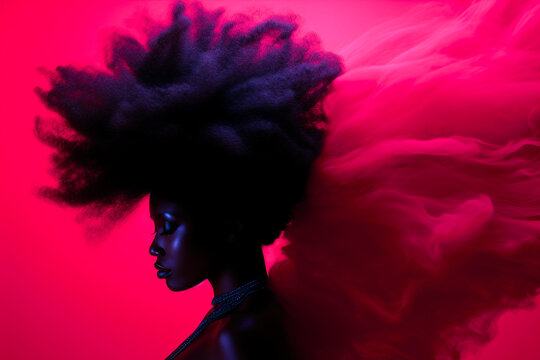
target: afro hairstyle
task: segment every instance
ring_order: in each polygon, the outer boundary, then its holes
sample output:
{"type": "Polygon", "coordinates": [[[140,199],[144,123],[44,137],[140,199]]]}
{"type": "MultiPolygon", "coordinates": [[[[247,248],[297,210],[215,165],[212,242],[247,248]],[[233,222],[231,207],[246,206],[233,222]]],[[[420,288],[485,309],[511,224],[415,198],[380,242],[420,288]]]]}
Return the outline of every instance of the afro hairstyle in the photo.
{"type": "Polygon", "coordinates": [[[298,26],[294,15],[272,15],[259,22],[242,13],[223,20],[224,8],[209,11],[199,3],[175,2],[172,7],[172,18],[168,25],[154,22],[144,31],[146,42],[116,30],[107,39],[105,49],[106,70],[93,67],[58,66],[54,71],[45,71],[51,86],[49,90],[36,87],[36,93],[48,108],[59,114],[59,118],[48,119],[38,116],[35,120],[35,134],[39,140],[53,148],[51,173],[57,182],[56,187],[40,186],[38,195],[59,204],[82,208],[78,220],[87,221],[86,235],[98,232],[102,235],[130,212],[145,195],[156,191],[189,204],[194,211],[231,214],[242,223],[245,235],[262,244],[272,244],[291,219],[293,206],[304,199],[311,165],[321,152],[327,121],[322,109],[322,100],[329,91],[333,80],[343,72],[342,61],[337,55],[320,50],[320,41],[312,32],[300,38],[294,36],[298,26]],[[92,228],[89,219],[99,220],[92,228]]]}

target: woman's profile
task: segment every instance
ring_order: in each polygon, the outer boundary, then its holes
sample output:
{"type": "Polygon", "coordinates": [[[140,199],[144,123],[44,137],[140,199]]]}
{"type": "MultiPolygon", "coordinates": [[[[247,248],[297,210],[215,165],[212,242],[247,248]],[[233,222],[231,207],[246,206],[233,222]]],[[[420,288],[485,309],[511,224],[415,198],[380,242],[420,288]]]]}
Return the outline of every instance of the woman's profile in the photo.
{"type": "Polygon", "coordinates": [[[168,193],[161,195],[153,191],[150,196],[150,214],[156,225],[156,235],[150,247],[150,254],[156,257],[157,276],[165,279],[168,287],[174,291],[186,290],[208,279],[214,290],[213,307],[193,334],[176,349],[168,358],[205,359],[290,359],[290,350],[281,319],[282,315],[278,304],[267,287],[267,272],[260,244],[248,239],[242,239],[238,236],[240,223],[226,223],[228,215],[225,208],[216,218],[205,217],[202,212],[192,211],[185,201],[179,201],[168,193]]]}
{"type": "Polygon", "coordinates": [[[38,119],[36,127],[39,138],[59,150],[54,164],[60,173],[58,188],[44,188],[41,194],[70,205],[84,205],[114,222],[137,201],[149,193],[150,215],[155,225],[155,236],[148,251],[156,258],[157,275],[173,291],[183,291],[209,279],[214,291],[213,307],[193,334],[170,355],[167,359],[287,359],[290,353],[279,306],[267,284],[267,272],[261,246],[273,243],[290,220],[292,208],[304,195],[310,167],[322,147],[322,125],[326,121],[319,105],[329,85],[342,71],[338,56],[319,50],[316,37],[293,38],[297,27],[293,17],[272,16],[256,24],[245,15],[223,21],[223,9],[208,11],[197,2],[188,8],[181,1],[173,7],[171,24],[149,36],[147,47],[128,35],[115,34],[110,40],[107,62],[108,72],[90,69],[79,70],[69,66],[59,67],[51,75],[52,89],[38,93],[47,105],[62,115],[66,121],[53,131],[48,131],[43,120],[38,119]]]}
{"type": "Polygon", "coordinates": [[[105,70],[60,66],[47,73],[52,88],[36,91],[45,104],[61,116],[57,120],[36,119],[37,137],[57,151],[52,159],[58,186],[41,188],[40,195],[62,204],[83,208],[83,217],[102,220],[101,226],[88,229],[99,237],[125,217],[147,195],[155,232],[149,248],[158,276],[171,291],[184,291],[208,279],[214,291],[212,307],[192,334],[170,351],[167,359],[272,359],[455,360],[494,338],[493,323],[506,310],[529,306],[540,289],[540,170],[540,40],[540,9],[534,1],[481,0],[420,3],[402,16],[369,30],[338,52],[322,51],[317,34],[299,35],[295,15],[271,15],[261,21],[245,14],[227,15],[224,9],[210,11],[198,3],[175,2],[169,23],[147,22],[142,40],[116,31],[107,40],[105,70]],[[267,270],[261,248],[281,237],[286,240],[282,260],[267,270]]]}

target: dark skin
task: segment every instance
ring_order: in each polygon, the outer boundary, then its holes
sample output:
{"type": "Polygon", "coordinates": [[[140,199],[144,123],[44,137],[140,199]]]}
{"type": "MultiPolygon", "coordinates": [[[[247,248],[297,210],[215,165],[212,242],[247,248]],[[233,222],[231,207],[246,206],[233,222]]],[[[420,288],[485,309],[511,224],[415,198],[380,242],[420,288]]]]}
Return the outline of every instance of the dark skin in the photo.
{"type": "MultiPolygon", "coordinates": [[[[164,278],[168,287],[173,291],[180,291],[188,289],[208,279],[216,297],[256,278],[265,277],[267,273],[261,246],[255,241],[248,241],[241,236],[241,224],[233,219],[227,218],[225,213],[219,219],[211,218],[203,218],[205,213],[191,211],[179,201],[171,199],[161,194],[151,193],[150,198],[150,215],[155,224],[156,234],[149,250],[150,254],[157,257],[158,276],[164,278]]],[[[263,359],[290,359],[290,353],[282,322],[282,310],[270,290],[264,290],[251,294],[231,313],[224,318],[211,323],[205,329],[190,345],[175,358],[193,360],[199,359],[228,360],[263,359]]]]}

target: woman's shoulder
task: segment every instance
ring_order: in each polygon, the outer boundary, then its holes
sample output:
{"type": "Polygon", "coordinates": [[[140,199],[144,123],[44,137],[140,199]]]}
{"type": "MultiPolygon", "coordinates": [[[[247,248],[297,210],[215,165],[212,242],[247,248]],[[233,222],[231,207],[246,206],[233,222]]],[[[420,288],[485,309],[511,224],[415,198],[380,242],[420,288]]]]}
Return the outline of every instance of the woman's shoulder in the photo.
{"type": "Polygon", "coordinates": [[[221,325],[215,343],[217,352],[221,354],[223,358],[239,360],[248,359],[290,359],[290,350],[283,322],[283,313],[281,308],[270,291],[252,294],[232,313],[221,321],[221,325]]]}

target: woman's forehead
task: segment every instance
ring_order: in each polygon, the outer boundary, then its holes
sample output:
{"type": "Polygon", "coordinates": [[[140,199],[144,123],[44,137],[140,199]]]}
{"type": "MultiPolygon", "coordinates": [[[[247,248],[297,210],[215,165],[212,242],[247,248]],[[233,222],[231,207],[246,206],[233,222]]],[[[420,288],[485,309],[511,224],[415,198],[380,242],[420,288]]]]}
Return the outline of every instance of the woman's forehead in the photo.
{"type": "Polygon", "coordinates": [[[157,215],[165,212],[173,214],[182,214],[184,210],[182,206],[179,202],[161,195],[151,193],[150,196],[149,203],[150,215],[153,219],[157,215]]]}

